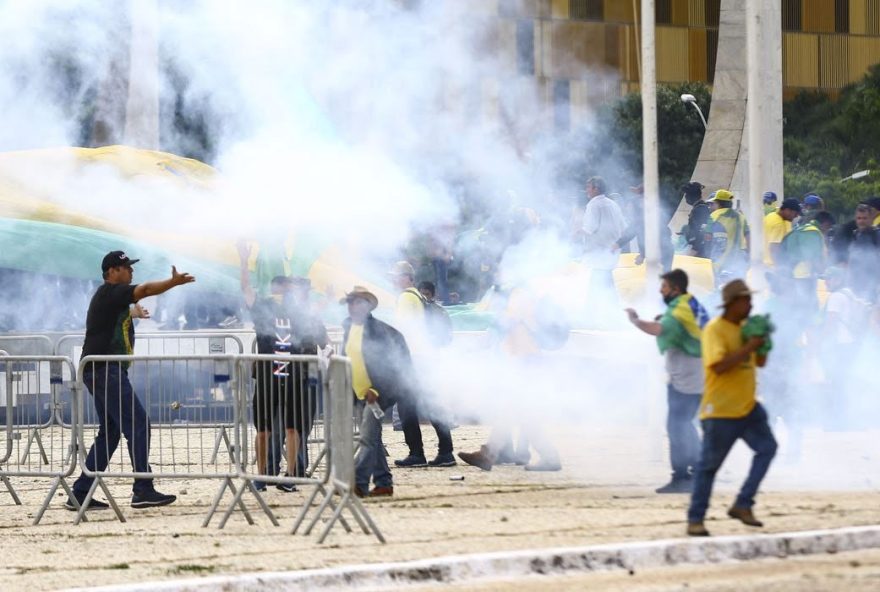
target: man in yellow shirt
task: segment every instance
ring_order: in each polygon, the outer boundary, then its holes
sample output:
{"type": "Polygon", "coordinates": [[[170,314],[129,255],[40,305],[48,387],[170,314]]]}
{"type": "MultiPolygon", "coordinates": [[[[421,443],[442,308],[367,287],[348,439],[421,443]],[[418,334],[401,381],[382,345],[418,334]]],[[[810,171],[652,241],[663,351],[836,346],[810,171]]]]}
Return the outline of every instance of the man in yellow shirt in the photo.
{"type": "MultiPolygon", "coordinates": [[[[409,451],[407,458],[395,460],[395,465],[400,468],[439,467],[448,467],[456,465],[450,428],[447,422],[439,419],[440,413],[436,406],[418,405],[425,396],[425,392],[418,392],[415,399],[402,401],[396,406],[397,417],[392,418],[400,423],[409,451]],[[429,462],[425,455],[419,417],[420,411],[430,419],[438,438],[438,455],[429,462]]],[[[415,359],[416,367],[430,357],[431,346],[428,334],[424,299],[415,286],[415,272],[413,266],[407,261],[397,262],[389,273],[400,293],[397,300],[394,317],[394,325],[405,337],[415,359]]]]}
{"type": "Polygon", "coordinates": [[[792,231],[792,221],[801,214],[801,206],[797,199],[785,199],[779,209],[766,215],[764,219],[764,264],[769,267],[777,264],[779,259],[781,244],[785,236],[792,231]]]}
{"type": "Polygon", "coordinates": [[[714,204],[718,207],[712,212],[706,225],[706,237],[710,244],[710,258],[712,259],[716,285],[720,286],[725,278],[742,277],[748,268],[748,243],[749,233],[748,224],[743,214],[733,208],[733,194],[726,190],[720,189],[715,192],[715,196],[710,200],[710,204],[714,204]]]}
{"type": "Polygon", "coordinates": [[[376,405],[383,411],[400,402],[412,400],[415,382],[409,349],[403,335],[391,326],[373,317],[371,313],[379,303],[376,297],[364,287],[356,286],[339,302],[348,306],[349,317],[343,322],[344,334],[342,354],[351,358],[352,376],[352,390],[362,410],[362,423],[360,429],[360,447],[355,460],[355,494],[361,497],[393,496],[393,483],[382,443],[382,430],[381,419],[364,407],[376,405]],[[368,491],[371,478],[375,486],[373,490],[368,491]]]}
{"type": "Polygon", "coordinates": [[[701,341],[705,380],[705,388],[700,407],[700,417],[703,429],[703,445],[695,476],[688,516],[687,534],[693,536],[709,536],[703,522],[708,507],[715,475],[737,440],[741,438],[755,453],[748,476],[728,514],[747,525],[759,527],[764,525],[752,514],[754,498],[776,452],[777,444],[770,428],[766,411],[756,400],[756,367],[764,367],[767,358],[756,353],[764,343],[764,338],[754,337],[744,341],[742,334],[742,325],[751,312],[751,292],[743,280],[733,280],[724,286],[722,292],[723,314],[710,321],[703,330],[701,341]]]}

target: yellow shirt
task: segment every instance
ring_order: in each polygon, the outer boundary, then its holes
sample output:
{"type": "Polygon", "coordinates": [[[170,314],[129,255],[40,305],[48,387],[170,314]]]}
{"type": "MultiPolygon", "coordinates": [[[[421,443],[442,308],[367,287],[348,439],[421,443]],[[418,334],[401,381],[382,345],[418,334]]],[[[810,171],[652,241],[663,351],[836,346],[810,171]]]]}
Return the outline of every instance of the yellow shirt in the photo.
{"type": "Polygon", "coordinates": [[[770,247],[771,244],[781,244],[783,239],[791,230],[791,222],[787,221],[776,211],[766,215],[764,219],[764,264],[768,266],[774,265],[772,258],[770,247]]]}
{"type": "Polygon", "coordinates": [[[424,316],[424,307],[420,298],[413,292],[414,288],[409,288],[400,294],[396,302],[395,315],[395,320],[400,321],[411,322],[415,321],[419,322],[423,322],[424,316]]]}
{"type": "Polygon", "coordinates": [[[420,297],[415,293],[415,288],[408,288],[398,296],[394,316],[394,326],[403,334],[412,353],[419,354],[429,349],[426,330],[424,306],[420,297]]]}
{"type": "Polygon", "coordinates": [[[878,214],[878,215],[873,221],[872,225],[875,226],[880,226],[880,214],[878,214]]]}
{"type": "Polygon", "coordinates": [[[501,346],[503,351],[512,356],[521,358],[535,355],[541,352],[529,326],[534,323],[534,302],[524,289],[518,288],[511,292],[504,315],[507,323],[507,332],[501,346]]]}
{"type": "Polygon", "coordinates": [[[351,324],[349,334],[345,346],[346,355],[350,358],[352,371],[352,387],[356,396],[360,400],[364,400],[367,391],[373,387],[369,376],[363,356],[362,349],[364,325],[351,324]]]}
{"type": "Polygon", "coordinates": [[[741,326],[733,323],[720,316],[711,320],[703,330],[701,342],[702,348],[702,357],[705,373],[705,388],[700,408],[700,418],[741,418],[749,414],[755,406],[756,375],[754,354],[745,362],[721,375],[716,373],[710,368],[729,354],[743,347],[744,343],[741,333],[741,326]]]}

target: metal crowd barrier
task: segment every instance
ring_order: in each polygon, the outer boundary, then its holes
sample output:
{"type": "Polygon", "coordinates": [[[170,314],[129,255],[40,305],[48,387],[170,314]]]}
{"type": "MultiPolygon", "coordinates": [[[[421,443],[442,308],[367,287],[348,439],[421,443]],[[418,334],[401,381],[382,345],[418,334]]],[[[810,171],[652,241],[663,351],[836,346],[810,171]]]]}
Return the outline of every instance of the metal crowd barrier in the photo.
{"type": "Polygon", "coordinates": [[[49,336],[41,334],[28,335],[24,334],[0,334],[0,349],[8,352],[13,355],[53,355],[55,351],[53,340],[49,336]]]}
{"type": "MultiPolygon", "coordinates": [[[[95,479],[76,517],[75,524],[85,518],[85,508],[100,487],[120,521],[126,521],[104,481],[109,478],[212,479],[221,483],[202,525],[207,526],[219,508],[227,489],[233,496],[218,525],[222,529],[237,508],[251,525],[254,521],[243,500],[248,492],[275,526],[279,523],[261,494],[265,483],[282,487],[299,486],[312,489],[291,530],[295,534],[306,519],[318,494],[324,498],[304,533],[309,534],[328,507],[333,512],[318,541],[323,542],[337,521],[350,533],[351,528],[341,514],[347,508],[366,534],[371,532],[384,542],[381,534],[352,492],[354,478],[353,459],[334,449],[352,450],[350,366],[346,358],[332,357],[222,354],[190,355],[91,356],[81,359],[73,396],[74,437],[78,440],[79,462],[85,474],[95,479]],[[113,407],[130,410],[130,433],[149,433],[148,461],[140,460],[137,468],[123,451],[117,451],[105,468],[87,469],[88,438],[98,431],[88,423],[85,410],[94,401],[101,401],[105,417],[113,407]],[[308,424],[323,406],[325,424],[320,446],[302,446],[307,454],[299,466],[279,475],[268,462],[252,468],[248,455],[249,443],[254,441],[253,420],[258,416],[262,432],[279,432],[276,421],[281,420],[281,428],[297,427],[302,441],[308,441],[308,424]],[[176,423],[167,420],[181,408],[181,393],[193,393],[197,398],[229,392],[230,423],[176,423]],[[137,398],[123,392],[122,368],[127,366],[128,375],[138,379],[137,398]],[[341,399],[349,405],[344,418],[333,417],[341,399]],[[185,382],[169,387],[168,377],[181,377],[185,382]],[[226,454],[218,455],[219,442],[226,442],[226,454]],[[297,401],[300,407],[289,408],[290,401],[297,401]],[[94,395],[87,398],[86,389],[94,395]]],[[[135,458],[143,459],[145,435],[130,441],[135,458]]],[[[103,442],[105,456],[112,454],[111,443],[103,442]]],[[[266,461],[272,438],[270,434],[266,442],[266,461]]]]}
{"type": "Polygon", "coordinates": [[[69,386],[76,376],[74,366],[68,358],[59,356],[0,356],[0,418],[5,428],[5,448],[0,459],[0,478],[17,505],[21,503],[8,477],[52,478],[52,484],[33,522],[38,524],[59,486],[70,496],[71,491],[66,481],[76,468],[75,440],[74,434],[58,425],[51,426],[31,415],[31,410],[45,408],[48,417],[54,417],[58,392],[65,383],[69,386]]]}

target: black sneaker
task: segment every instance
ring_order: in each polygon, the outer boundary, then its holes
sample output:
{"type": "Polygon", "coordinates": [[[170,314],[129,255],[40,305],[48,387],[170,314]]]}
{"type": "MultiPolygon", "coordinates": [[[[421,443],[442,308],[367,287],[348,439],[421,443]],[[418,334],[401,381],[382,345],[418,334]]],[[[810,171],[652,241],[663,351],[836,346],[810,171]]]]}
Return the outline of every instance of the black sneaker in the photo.
{"type": "MultiPolygon", "coordinates": [[[[74,493],[77,502],[79,502],[79,505],[75,504],[73,499],[69,498],[65,501],[64,507],[70,511],[78,511],[86,496],[85,494],[80,494],[74,493]]],[[[109,504],[94,499],[91,499],[87,510],[104,510],[109,508],[109,504]]]]}
{"type": "Polygon", "coordinates": [[[141,509],[146,508],[163,506],[168,505],[176,501],[176,496],[160,493],[154,490],[142,493],[133,493],[131,501],[131,507],[141,509]]]}
{"type": "Polygon", "coordinates": [[[433,467],[451,467],[457,465],[457,461],[452,453],[445,454],[438,454],[433,460],[428,462],[428,466],[433,467]]]}
{"type": "MultiPolygon", "coordinates": [[[[292,483],[279,483],[275,485],[278,490],[289,493],[298,491],[296,485],[292,483]]],[[[289,477],[289,474],[285,474],[284,477],[289,477]]]]}
{"type": "Polygon", "coordinates": [[[418,456],[410,455],[403,459],[394,461],[396,466],[402,468],[420,468],[429,466],[424,456],[418,456]]]}

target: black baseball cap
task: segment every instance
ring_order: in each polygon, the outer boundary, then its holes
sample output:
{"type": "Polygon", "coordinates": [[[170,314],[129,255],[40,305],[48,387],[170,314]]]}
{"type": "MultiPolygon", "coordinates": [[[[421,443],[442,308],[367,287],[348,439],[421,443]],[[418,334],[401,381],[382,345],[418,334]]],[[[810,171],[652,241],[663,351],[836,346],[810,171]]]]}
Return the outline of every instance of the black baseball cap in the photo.
{"type": "Polygon", "coordinates": [[[798,199],[794,198],[788,198],[784,199],[779,208],[780,210],[785,209],[789,209],[795,211],[799,213],[802,211],[801,204],[798,199]]]}
{"type": "Polygon", "coordinates": [[[130,266],[138,262],[140,259],[131,259],[122,251],[111,251],[102,259],[102,272],[106,273],[110,268],[122,266],[130,266]]]}

